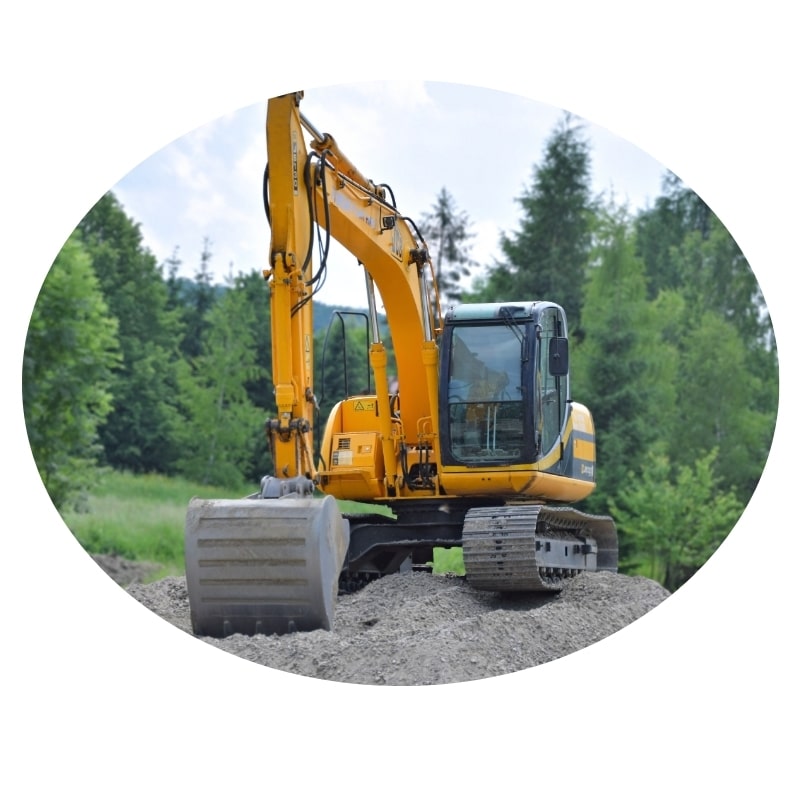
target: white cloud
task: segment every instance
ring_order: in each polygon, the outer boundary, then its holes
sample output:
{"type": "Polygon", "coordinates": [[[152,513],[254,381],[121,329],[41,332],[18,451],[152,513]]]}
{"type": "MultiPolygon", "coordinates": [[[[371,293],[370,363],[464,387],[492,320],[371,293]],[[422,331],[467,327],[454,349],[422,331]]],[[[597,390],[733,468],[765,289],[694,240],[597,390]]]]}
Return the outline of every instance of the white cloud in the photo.
{"type": "MultiPolygon", "coordinates": [[[[306,90],[300,110],[320,132],[332,134],[344,152],[369,179],[392,186],[400,212],[415,219],[431,208],[440,189],[446,186],[460,210],[467,212],[477,236],[473,254],[483,264],[493,261],[500,231],[514,231],[519,219],[518,195],[530,184],[533,165],[541,159],[545,142],[563,110],[519,96],[470,86],[413,81],[366,81],[306,90]]],[[[113,187],[132,215],[141,222],[145,240],[161,262],[180,245],[186,275],[195,274],[204,237],[212,240],[212,270],[218,280],[227,273],[231,263],[242,272],[266,267],[269,237],[260,193],[266,154],[264,132],[266,104],[262,102],[229,112],[163,148],[113,187]]],[[[613,189],[634,207],[658,191],[662,167],[637,149],[607,131],[590,126],[597,191],[613,189]]],[[[350,270],[342,280],[336,272],[352,258],[340,256],[319,299],[339,306],[352,302],[350,270]]]]}
{"type": "Polygon", "coordinates": [[[475,234],[471,251],[471,256],[481,265],[489,265],[501,259],[499,244],[502,227],[494,220],[485,219],[474,224],[471,229],[475,234]]]}

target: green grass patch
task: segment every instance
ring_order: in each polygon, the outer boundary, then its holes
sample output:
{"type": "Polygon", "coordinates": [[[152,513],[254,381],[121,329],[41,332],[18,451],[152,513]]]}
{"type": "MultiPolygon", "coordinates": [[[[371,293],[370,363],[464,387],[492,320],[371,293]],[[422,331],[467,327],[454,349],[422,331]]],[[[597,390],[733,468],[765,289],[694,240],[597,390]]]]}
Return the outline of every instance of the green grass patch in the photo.
{"type": "MultiPolygon", "coordinates": [[[[465,575],[462,547],[452,547],[450,548],[434,548],[434,558],[432,564],[434,574],[446,574],[465,575]]],[[[390,508],[377,504],[373,504],[350,501],[338,500],[338,505],[343,514],[376,513],[388,516],[394,516],[390,508]]]]}
{"type": "Polygon", "coordinates": [[[394,517],[392,510],[387,506],[376,503],[366,503],[358,501],[336,500],[341,514],[378,514],[391,517],[394,517]]]}
{"type": "Polygon", "coordinates": [[[184,523],[189,500],[194,496],[208,498],[237,498],[253,491],[253,487],[241,487],[237,489],[200,485],[181,479],[155,475],[136,475],[118,472],[109,472],[88,499],[88,509],[84,512],[64,512],[63,517],[66,524],[84,548],[90,553],[118,555],[131,560],[154,562],[163,565],[156,577],[184,574],[184,523]]]}
{"type": "MultiPolygon", "coordinates": [[[[136,475],[120,472],[108,472],[89,497],[87,510],[83,512],[65,512],[62,518],[81,544],[89,553],[117,555],[130,560],[151,562],[162,566],[151,579],[155,580],[168,575],[183,575],[185,571],[184,554],[184,523],[189,500],[193,497],[237,499],[253,492],[257,487],[249,486],[233,488],[205,486],[181,479],[155,475],[136,475]]],[[[465,574],[461,548],[434,548],[433,570],[437,573],[465,574]]],[[[391,510],[384,506],[342,501],[337,501],[343,513],[383,513],[391,516],[391,510]]]]}
{"type": "Polygon", "coordinates": [[[465,575],[465,570],[463,558],[463,551],[461,547],[453,547],[449,548],[434,548],[433,572],[436,574],[446,574],[465,575]]]}

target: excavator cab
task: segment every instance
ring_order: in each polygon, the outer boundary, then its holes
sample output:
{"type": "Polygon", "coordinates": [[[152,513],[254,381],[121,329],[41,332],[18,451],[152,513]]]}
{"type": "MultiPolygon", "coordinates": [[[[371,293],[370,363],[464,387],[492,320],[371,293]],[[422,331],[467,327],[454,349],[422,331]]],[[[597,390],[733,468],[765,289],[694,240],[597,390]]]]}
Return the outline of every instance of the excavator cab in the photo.
{"type": "Polygon", "coordinates": [[[564,310],[550,301],[512,304],[473,304],[451,309],[446,316],[441,345],[440,410],[441,458],[444,466],[472,469],[488,466],[533,465],[561,446],[561,434],[570,415],[568,346],[564,310]]]}

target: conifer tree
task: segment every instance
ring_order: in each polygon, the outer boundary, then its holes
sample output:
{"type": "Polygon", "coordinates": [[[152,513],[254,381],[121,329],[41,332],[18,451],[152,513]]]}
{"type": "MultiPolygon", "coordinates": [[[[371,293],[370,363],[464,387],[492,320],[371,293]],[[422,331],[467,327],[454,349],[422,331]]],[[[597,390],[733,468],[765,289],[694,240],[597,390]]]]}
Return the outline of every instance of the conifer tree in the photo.
{"type": "Polygon", "coordinates": [[[182,318],[184,329],[184,334],[181,347],[182,352],[187,358],[192,359],[200,353],[205,332],[209,324],[208,315],[215,302],[216,296],[216,290],[213,281],[213,274],[210,267],[212,255],[210,239],[205,238],[200,256],[200,263],[194,275],[194,279],[187,288],[185,298],[182,307],[182,318]]]}
{"type": "Polygon", "coordinates": [[[122,360],[115,372],[112,389],[115,405],[99,433],[108,465],[137,472],[171,472],[177,454],[175,436],[180,421],[176,405],[176,366],[180,333],[179,321],[175,313],[169,311],[167,289],[154,256],[143,245],[139,225],[130,219],[114,195],[109,192],[91,209],[78,226],[90,257],[110,314],[117,319],[122,360]]]}
{"type": "Polygon", "coordinates": [[[586,269],[596,204],[591,195],[591,165],[589,144],[582,127],[576,124],[572,116],[565,114],[555,128],[546,143],[543,161],[534,168],[532,183],[517,200],[522,212],[518,230],[509,234],[502,233],[500,244],[504,260],[490,268],[485,281],[479,286],[475,299],[491,301],[547,299],[564,306],[572,332],[579,331],[586,269]]]}
{"type": "Polygon", "coordinates": [[[440,191],[432,209],[422,215],[419,228],[428,246],[430,255],[435,269],[440,298],[458,302],[463,292],[461,284],[470,274],[471,269],[476,263],[470,256],[471,241],[475,234],[470,230],[471,224],[467,213],[459,210],[452,195],[443,187],[440,191]]]}
{"type": "Polygon", "coordinates": [[[598,511],[605,511],[609,501],[625,483],[627,473],[639,463],[648,445],[667,433],[675,402],[676,349],[664,339],[660,326],[664,317],[647,302],[643,263],[635,255],[631,223],[625,211],[611,209],[599,215],[593,268],[587,286],[583,315],[586,337],[573,348],[572,371],[572,396],[590,407],[596,425],[598,490],[589,498],[589,506],[598,511]]]}
{"type": "Polygon", "coordinates": [[[182,474],[203,483],[236,486],[253,479],[251,471],[254,442],[264,442],[264,410],[257,407],[249,397],[247,386],[262,377],[263,367],[258,362],[256,310],[246,292],[244,276],[228,278],[228,286],[208,313],[208,324],[200,345],[200,351],[181,381],[181,400],[187,420],[182,439],[181,456],[178,462],[182,474]]]}

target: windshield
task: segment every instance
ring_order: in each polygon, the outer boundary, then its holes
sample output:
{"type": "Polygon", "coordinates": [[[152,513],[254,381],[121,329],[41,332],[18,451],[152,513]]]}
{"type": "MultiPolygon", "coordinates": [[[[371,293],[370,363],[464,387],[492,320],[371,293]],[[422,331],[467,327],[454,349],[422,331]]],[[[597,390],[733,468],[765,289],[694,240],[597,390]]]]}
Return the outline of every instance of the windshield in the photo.
{"type": "Polygon", "coordinates": [[[522,345],[517,327],[503,325],[459,326],[454,328],[450,353],[448,396],[449,439],[453,456],[462,462],[511,461],[519,458],[523,443],[522,345]]]}

